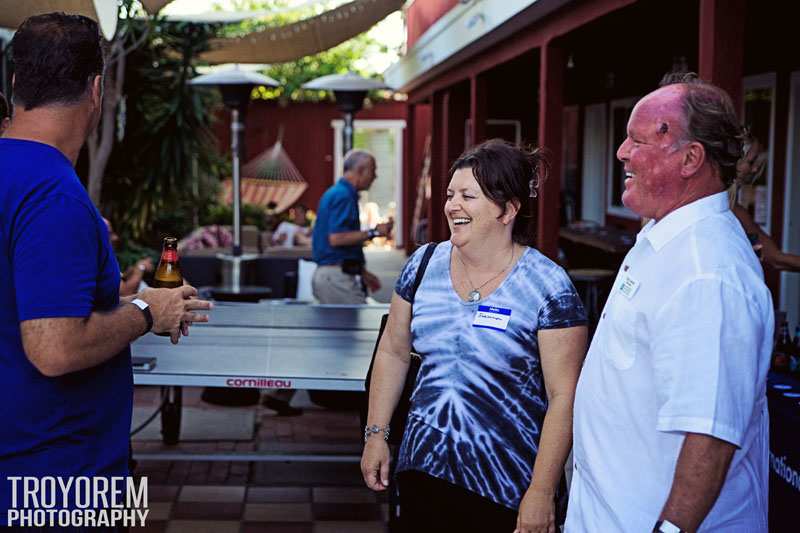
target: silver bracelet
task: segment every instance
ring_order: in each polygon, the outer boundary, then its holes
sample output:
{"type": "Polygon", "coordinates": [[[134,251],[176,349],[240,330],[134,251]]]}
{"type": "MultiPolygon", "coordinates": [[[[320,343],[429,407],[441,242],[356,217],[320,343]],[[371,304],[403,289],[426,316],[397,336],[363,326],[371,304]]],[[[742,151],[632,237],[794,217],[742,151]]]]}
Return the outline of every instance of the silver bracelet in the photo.
{"type": "Polygon", "coordinates": [[[364,432],[364,442],[366,443],[368,439],[371,435],[377,434],[382,432],[384,435],[384,440],[388,441],[390,430],[390,426],[388,425],[382,428],[377,425],[366,425],[364,432]]]}

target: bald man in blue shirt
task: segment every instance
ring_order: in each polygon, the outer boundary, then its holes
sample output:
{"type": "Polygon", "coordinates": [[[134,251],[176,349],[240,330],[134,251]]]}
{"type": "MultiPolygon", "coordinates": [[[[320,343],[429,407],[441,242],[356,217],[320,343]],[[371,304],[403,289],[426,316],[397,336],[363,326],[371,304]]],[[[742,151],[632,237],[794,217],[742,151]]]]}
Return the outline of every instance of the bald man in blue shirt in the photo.
{"type": "Polygon", "coordinates": [[[367,231],[361,231],[358,203],[358,192],[369,189],[376,178],[376,162],[371,153],[361,150],[354,150],[346,154],[343,169],[345,175],[324,193],[320,201],[312,238],[313,260],[318,265],[312,281],[312,287],[315,298],[324,304],[366,304],[366,288],[372,291],[380,290],[380,282],[375,275],[366,270],[363,249],[364,242],[379,236],[386,236],[392,231],[392,222],[380,224],[367,231]]]}

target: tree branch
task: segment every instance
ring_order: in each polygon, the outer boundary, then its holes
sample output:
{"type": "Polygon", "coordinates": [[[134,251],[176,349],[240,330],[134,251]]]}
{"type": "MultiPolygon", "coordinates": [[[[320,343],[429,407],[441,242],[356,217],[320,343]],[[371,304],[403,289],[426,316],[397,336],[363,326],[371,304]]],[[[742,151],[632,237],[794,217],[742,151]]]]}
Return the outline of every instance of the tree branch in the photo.
{"type": "Polygon", "coordinates": [[[100,206],[102,191],[102,184],[107,164],[113,148],[114,140],[115,122],[117,107],[121,98],[125,74],[126,56],[120,52],[125,48],[121,40],[115,40],[112,44],[112,55],[117,55],[113,77],[106,76],[101,123],[99,130],[92,133],[89,139],[89,149],[90,163],[88,187],[89,195],[95,205],[100,206]]]}

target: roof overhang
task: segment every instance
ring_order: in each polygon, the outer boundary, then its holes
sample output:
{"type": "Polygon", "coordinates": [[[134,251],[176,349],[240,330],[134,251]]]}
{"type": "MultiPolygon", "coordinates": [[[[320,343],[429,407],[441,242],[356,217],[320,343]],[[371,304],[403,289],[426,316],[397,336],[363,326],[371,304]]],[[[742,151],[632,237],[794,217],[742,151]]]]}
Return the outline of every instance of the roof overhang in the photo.
{"type": "Polygon", "coordinates": [[[555,11],[573,0],[474,0],[467,3],[459,3],[431,26],[402,58],[384,73],[384,79],[391,88],[403,92],[409,92],[470,57],[492,46],[523,28],[555,11]]]}

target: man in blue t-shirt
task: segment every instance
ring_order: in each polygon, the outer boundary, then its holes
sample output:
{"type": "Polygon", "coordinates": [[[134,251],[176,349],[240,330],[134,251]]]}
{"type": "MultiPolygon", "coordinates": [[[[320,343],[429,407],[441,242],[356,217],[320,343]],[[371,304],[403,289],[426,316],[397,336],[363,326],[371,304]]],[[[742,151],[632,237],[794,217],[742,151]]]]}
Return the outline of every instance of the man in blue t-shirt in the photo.
{"type": "Polygon", "coordinates": [[[0,92],[0,136],[2,136],[4,132],[7,128],[10,123],[10,112],[7,100],[6,99],[2,92],[0,92]]]}
{"type": "Polygon", "coordinates": [[[367,231],[361,231],[358,202],[358,192],[368,190],[376,178],[376,159],[368,152],[361,150],[353,150],[346,155],[343,166],[343,177],[324,193],[320,201],[312,236],[313,260],[318,265],[312,281],[312,287],[315,298],[324,304],[358,304],[367,303],[364,285],[372,291],[380,289],[380,283],[377,277],[365,269],[363,246],[364,242],[379,236],[386,236],[391,232],[392,222],[380,224],[367,231]]]}
{"type": "MultiPolygon", "coordinates": [[[[193,311],[211,308],[208,302],[190,298],[197,293],[192,287],[152,289],[125,299],[119,299],[120,270],[109,243],[107,228],[72,168],[89,133],[96,127],[101,113],[104,61],[97,23],[83,16],[49,14],[26,19],[12,39],[14,117],[0,142],[0,527],[6,526],[13,499],[14,477],[126,476],[133,389],[129,343],[147,332],[169,333],[175,343],[186,330],[180,324],[208,320],[193,311]]],[[[68,503],[76,495],[67,494],[68,503]]]]}

